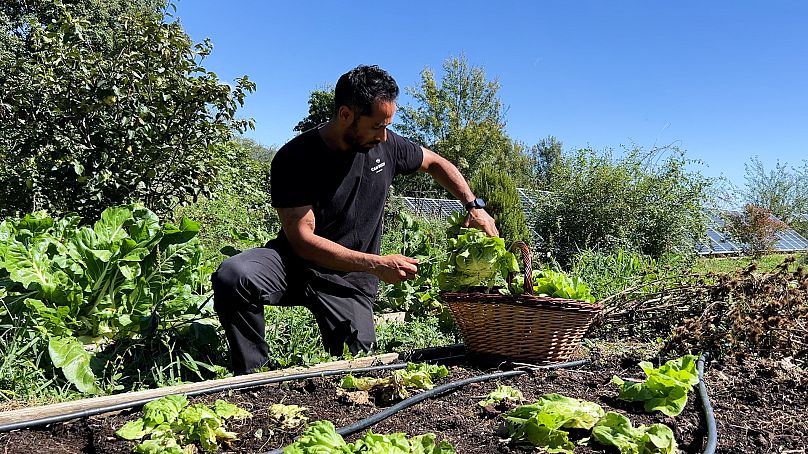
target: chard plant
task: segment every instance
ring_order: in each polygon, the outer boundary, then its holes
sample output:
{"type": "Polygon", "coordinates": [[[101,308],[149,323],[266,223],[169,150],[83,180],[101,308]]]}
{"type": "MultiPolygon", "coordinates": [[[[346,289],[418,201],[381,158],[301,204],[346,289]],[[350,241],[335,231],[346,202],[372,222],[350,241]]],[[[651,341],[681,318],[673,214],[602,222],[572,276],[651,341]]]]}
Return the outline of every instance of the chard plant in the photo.
{"type": "Polygon", "coordinates": [[[94,369],[98,354],[117,341],[151,337],[161,330],[181,325],[190,330],[207,296],[210,267],[201,260],[202,251],[196,238],[199,228],[197,223],[184,218],[178,226],[168,222],[161,224],[157,216],[141,204],[107,208],[93,225],[82,225],[82,219],[74,214],[55,219],[42,212],[36,212],[19,219],[6,219],[0,226],[0,324],[24,328],[31,342],[47,345],[48,357],[39,359],[38,367],[54,367],[60,369],[67,380],[83,393],[102,393],[100,380],[94,369]]]}

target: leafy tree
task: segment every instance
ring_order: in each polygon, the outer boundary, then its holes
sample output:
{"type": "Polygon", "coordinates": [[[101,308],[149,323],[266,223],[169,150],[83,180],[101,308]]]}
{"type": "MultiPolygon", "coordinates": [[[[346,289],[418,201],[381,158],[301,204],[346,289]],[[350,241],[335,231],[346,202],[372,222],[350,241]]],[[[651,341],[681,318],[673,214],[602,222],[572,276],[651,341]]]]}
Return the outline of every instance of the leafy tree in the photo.
{"type": "Polygon", "coordinates": [[[27,38],[30,52],[20,52],[19,58],[0,61],[0,152],[0,186],[7,189],[0,194],[0,215],[45,209],[55,214],[75,211],[90,219],[106,207],[139,199],[159,214],[169,213],[173,207],[207,192],[218,171],[211,147],[229,141],[234,130],[243,132],[253,121],[235,118],[236,110],[255,86],[245,75],[231,88],[201,65],[213,46],[207,41],[194,45],[177,21],[166,23],[164,13],[144,13],[118,17],[120,31],[114,34],[108,49],[92,45],[99,26],[74,15],[69,8],[57,2],[54,20],[44,28],[34,27],[27,38]]]}
{"type": "Polygon", "coordinates": [[[579,250],[590,249],[608,252],[622,248],[659,258],[668,253],[692,253],[696,239],[703,237],[705,231],[702,207],[706,204],[711,181],[687,167],[694,163],[686,159],[683,152],[675,147],[645,152],[641,149],[630,150],[621,158],[614,157],[611,150],[599,153],[588,148],[566,155],[552,168],[548,195],[538,198],[535,208],[536,218],[535,228],[540,248],[553,253],[560,262],[565,263],[579,250]],[[670,153],[662,160],[661,153],[670,153]],[[658,165],[650,164],[661,159],[658,165]]]}
{"type": "Polygon", "coordinates": [[[549,188],[552,184],[551,179],[553,168],[562,160],[562,143],[552,136],[546,138],[541,140],[530,149],[530,154],[533,160],[535,168],[534,172],[536,177],[539,188],[549,188]]]}
{"type": "Polygon", "coordinates": [[[500,235],[505,241],[507,246],[518,240],[529,241],[530,237],[522,204],[513,179],[507,174],[494,167],[487,165],[476,172],[470,184],[475,194],[483,195],[487,201],[486,209],[495,217],[500,235]]]}
{"type": "Polygon", "coordinates": [[[790,224],[800,220],[802,214],[808,214],[808,163],[805,164],[803,169],[796,169],[778,161],[773,169],[768,171],[758,157],[753,157],[750,163],[745,165],[746,175],[746,186],[742,194],[745,200],[752,205],[769,210],[772,214],[786,223],[790,224]]]}
{"type": "MultiPolygon", "coordinates": [[[[417,106],[405,106],[401,108],[400,123],[395,126],[402,134],[435,151],[455,164],[463,174],[469,178],[485,163],[508,164],[521,153],[522,147],[514,144],[505,132],[505,122],[502,104],[498,97],[499,82],[487,80],[483,68],[470,66],[465,57],[447,59],[443,66],[443,78],[438,82],[433,71],[427,68],[422,71],[420,86],[407,88],[407,92],[415,99],[417,106]]],[[[413,195],[420,193],[444,193],[431,179],[421,175],[417,178],[409,177],[396,182],[397,192],[413,195]]],[[[503,171],[514,170],[503,167],[503,171]]]]}
{"type": "Polygon", "coordinates": [[[308,102],[309,106],[309,114],[295,126],[294,131],[300,133],[307,131],[320,125],[328,121],[334,115],[335,107],[335,96],[334,87],[326,87],[325,89],[312,91],[308,102]]]}
{"type": "Polygon", "coordinates": [[[728,212],[723,215],[725,222],[724,230],[730,237],[743,244],[744,252],[751,255],[755,258],[759,258],[764,254],[772,251],[777,241],[777,233],[787,229],[786,224],[772,216],[771,210],[751,204],[746,204],[742,212],[728,212]]]}

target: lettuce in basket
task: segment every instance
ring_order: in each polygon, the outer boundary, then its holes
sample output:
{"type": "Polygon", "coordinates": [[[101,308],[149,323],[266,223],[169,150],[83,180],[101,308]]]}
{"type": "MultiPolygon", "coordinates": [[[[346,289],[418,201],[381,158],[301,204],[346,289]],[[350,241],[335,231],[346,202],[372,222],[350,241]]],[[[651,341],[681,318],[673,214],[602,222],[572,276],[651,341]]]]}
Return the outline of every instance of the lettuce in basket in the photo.
{"type": "Polygon", "coordinates": [[[438,284],[441,291],[466,291],[473,287],[485,287],[490,288],[496,285],[504,284],[505,278],[509,272],[518,272],[519,268],[515,255],[509,252],[502,238],[488,236],[480,229],[460,227],[457,237],[448,239],[448,257],[441,265],[441,271],[438,277],[438,284]]]}
{"type": "MultiPolygon", "coordinates": [[[[533,293],[538,296],[545,296],[583,301],[591,303],[595,303],[595,299],[586,283],[577,276],[571,277],[560,271],[556,271],[549,269],[532,271],[533,293]]],[[[515,277],[511,284],[510,289],[512,293],[517,294],[523,293],[524,289],[524,277],[521,275],[515,277]]]]}

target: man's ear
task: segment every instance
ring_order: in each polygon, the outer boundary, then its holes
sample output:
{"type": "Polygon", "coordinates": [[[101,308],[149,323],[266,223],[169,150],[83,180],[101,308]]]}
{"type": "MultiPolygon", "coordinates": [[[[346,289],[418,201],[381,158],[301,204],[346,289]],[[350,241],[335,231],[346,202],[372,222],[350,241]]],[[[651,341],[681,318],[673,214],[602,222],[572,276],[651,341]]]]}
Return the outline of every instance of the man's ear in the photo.
{"type": "Polygon", "coordinates": [[[340,122],[344,124],[348,124],[349,125],[353,123],[354,119],[354,112],[347,106],[343,105],[338,108],[337,117],[340,122]]]}

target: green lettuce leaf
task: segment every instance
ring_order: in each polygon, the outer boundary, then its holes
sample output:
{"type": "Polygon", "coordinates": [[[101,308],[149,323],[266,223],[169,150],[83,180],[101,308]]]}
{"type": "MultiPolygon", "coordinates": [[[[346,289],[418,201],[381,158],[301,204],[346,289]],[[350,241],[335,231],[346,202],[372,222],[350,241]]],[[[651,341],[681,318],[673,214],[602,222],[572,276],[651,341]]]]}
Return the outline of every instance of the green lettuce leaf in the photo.
{"type": "Polygon", "coordinates": [[[603,409],[598,405],[592,402],[572,398],[556,394],[546,394],[533,404],[519,406],[503,415],[507,423],[507,430],[511,440],[518,443],[526,442],[551,452],[571,453],[575,445],[569,439],[569,433],[562,428],[590,429],[605,414],[603,409]]]}
{"type": "Polygon", "coordinates": [[[607,446],[614,446],[623,454],[674,454],[678,452],[678,447],[671,429],[663,424],[655,424],[648,426],[633,427],[629,419],[623,415],[613,412],[608,412],[595,426],[592,431],[593,437],[600,443],[607,446]]]}
{"type": "Polygon", "coordinates": [[[654,368],[650,362],[643,362],[639,364],[646,376],[646,380],[642,382],[628,383],[616,376],[612,377],[612,382],[620,388],[619,399],[627,401],[643,402],[646,412],[659,411],[669,416],[677,416],[682,412],[687,402],[687,395],[699,381],[696,365],[697,356],[687,355],[680,358],[668,361],[659,368],[654,368]]]}
{"type": "Polygon", "coordinates": [[[180,394],[165,396],[147,403],[143,406],[144,419],[147,425],[154,427],[164,423],[173,423],[178,417],[181,411],[188,405],[187,396],[180,394]]]}
{"type": "Polygon", "coordinates": [[[485,407],[489,405],[496,405],[503,401],[508,401],[517,403],[522,401],[524,398],[523,394],[518,389],[505,385],[497,385],[496,389],[488,394],[485,398],[478,403],[481,407],[485,407]]]}

